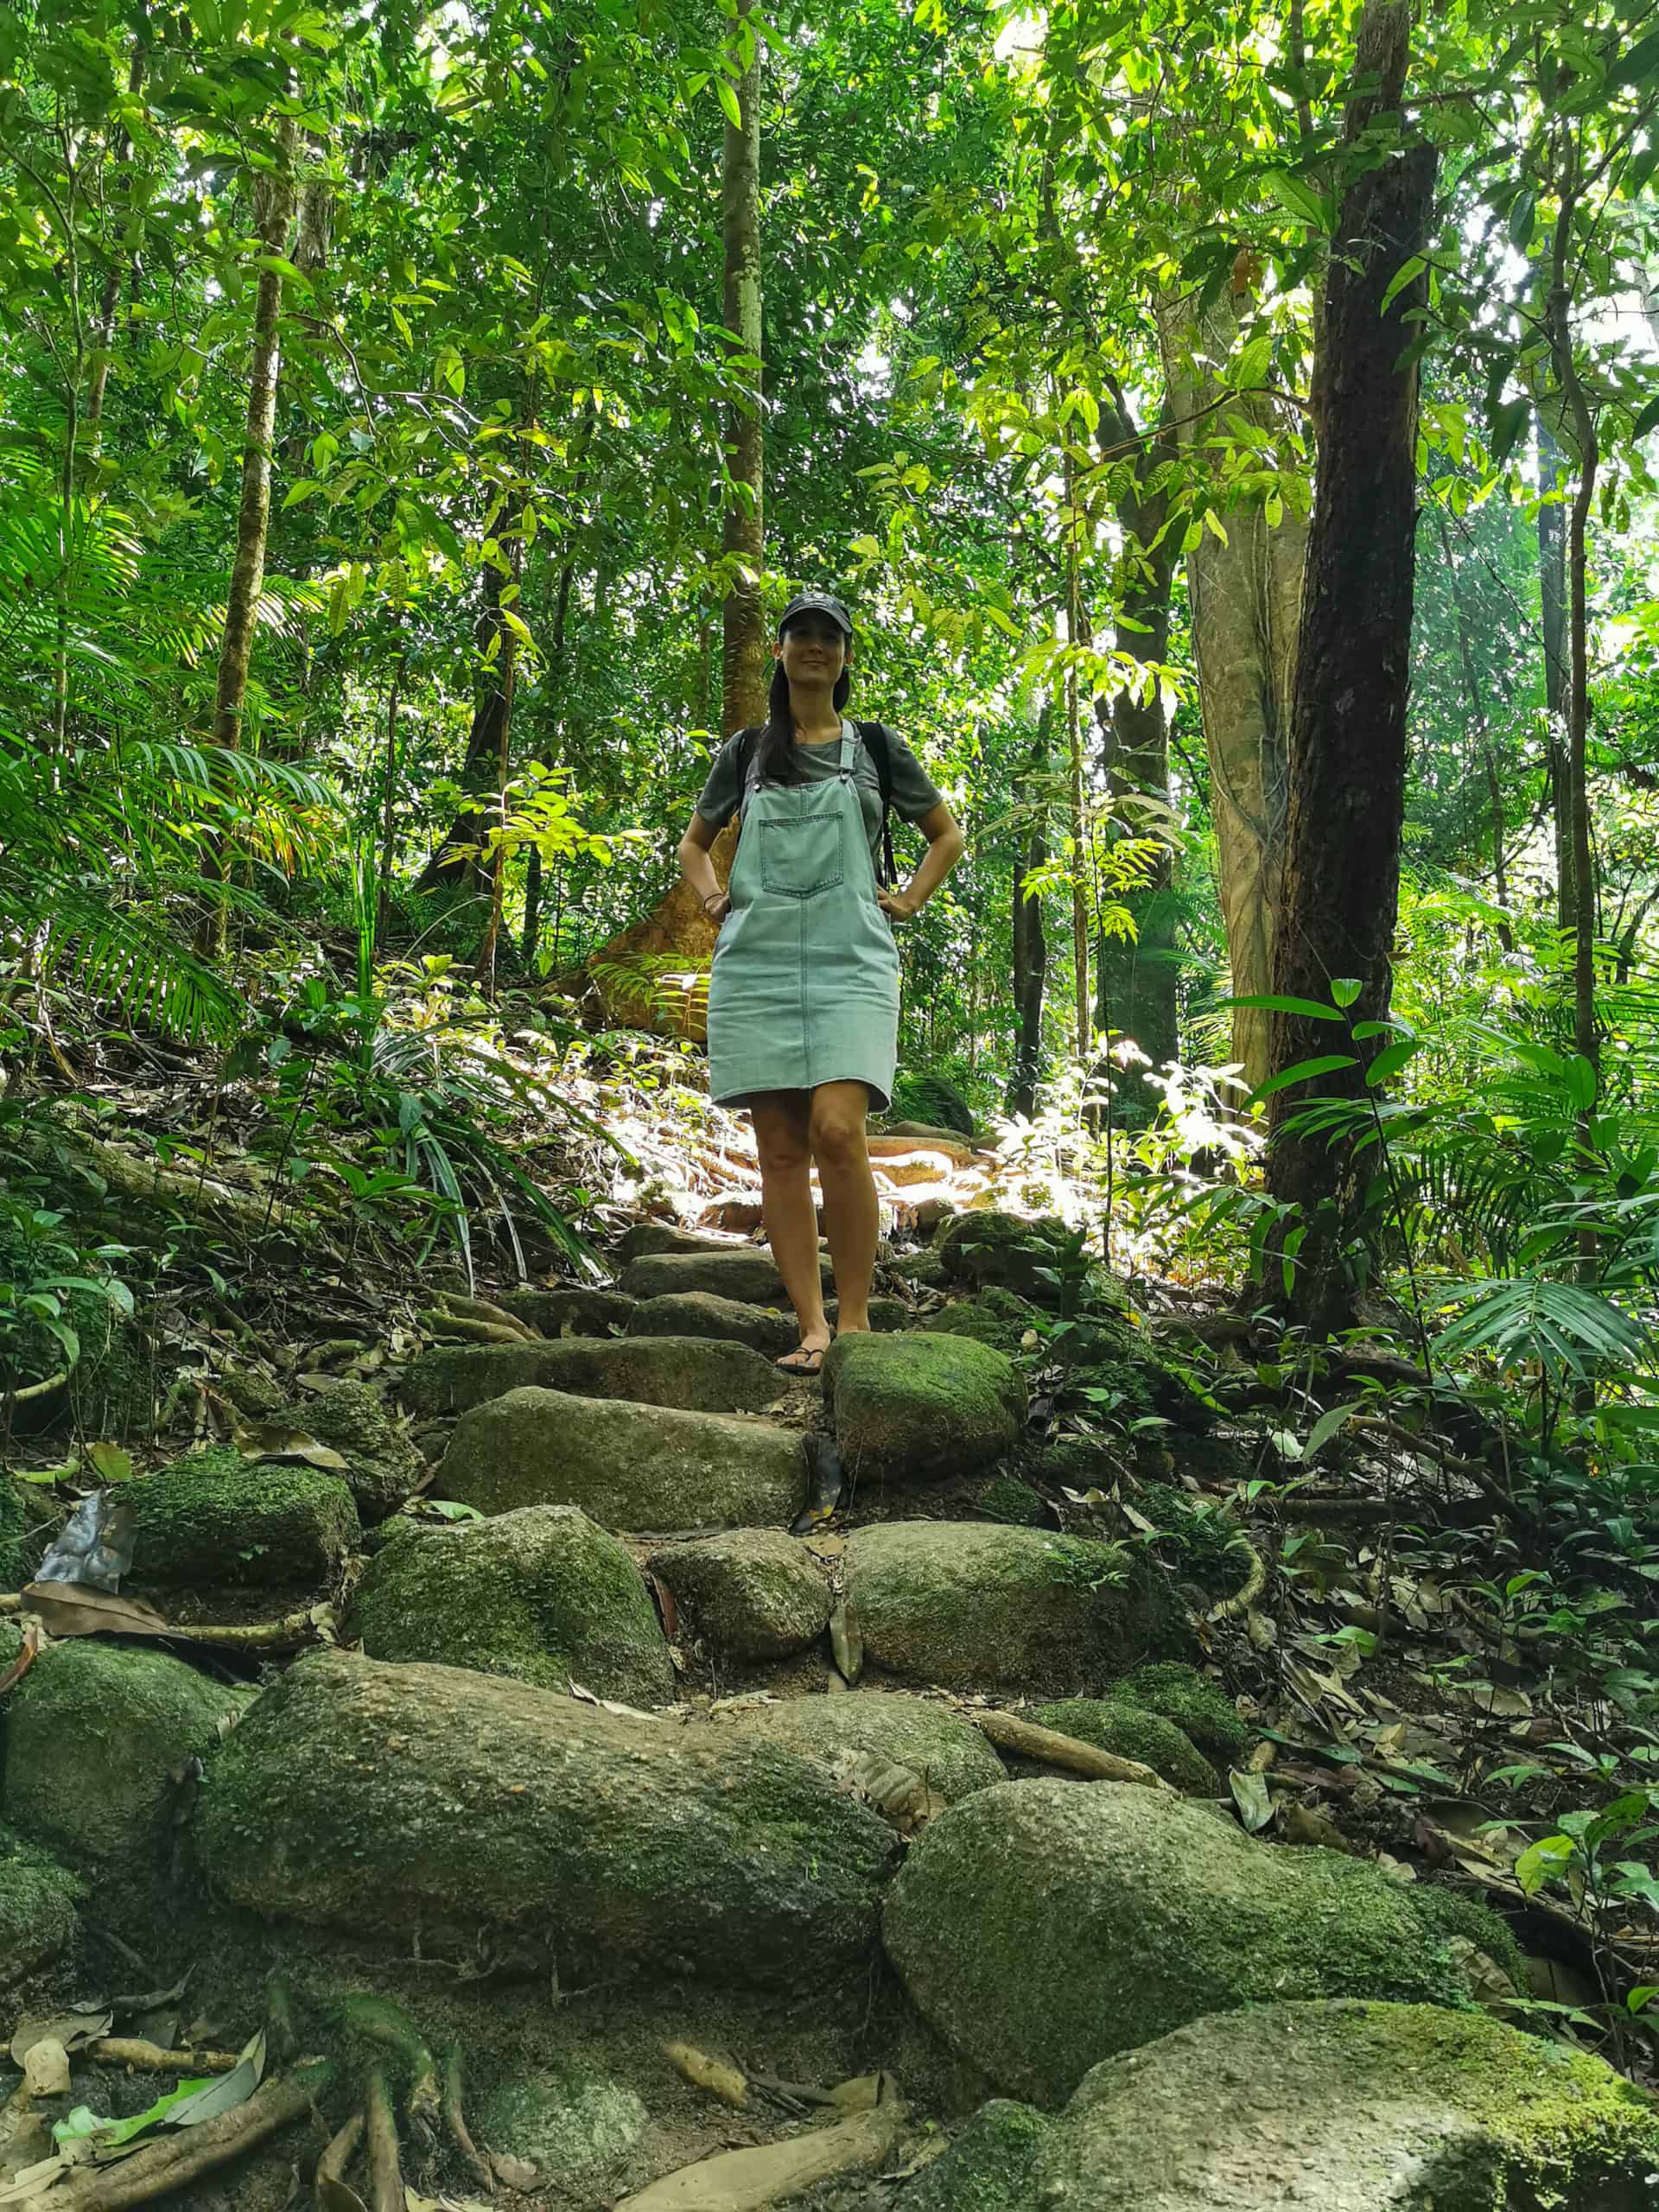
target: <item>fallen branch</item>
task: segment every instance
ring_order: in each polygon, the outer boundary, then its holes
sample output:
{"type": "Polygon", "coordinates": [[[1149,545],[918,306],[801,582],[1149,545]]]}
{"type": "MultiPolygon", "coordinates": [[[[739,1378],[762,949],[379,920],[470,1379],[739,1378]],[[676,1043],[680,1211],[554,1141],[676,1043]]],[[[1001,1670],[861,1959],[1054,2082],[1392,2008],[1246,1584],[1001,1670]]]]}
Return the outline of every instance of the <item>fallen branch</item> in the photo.
{"type": "Polygon", "coordinates": [[[396,2121],[385,2073],[378,2064],[369,2069],[365,2097],[365,2124],[368,2171],[367,2212],[406,2212],[396,2121]]]}
{"type": "Polygon", "coordinates": [[[1217,1604],[1208,1617],[1213,1624],[1247,1613],[1262,1593],[1266,1583],[1266,1568],[1263,1560],[1254,1546],[1241,1533],[1231,1539],[1229,1549],[1242,1549],[1249,1556],[1249,1565],[1244,1581],[1234,1594],[1217,1604]]]}
{"type": "Polygon", "coordinates": [[[971,1719],[982,1733],[1000,1749],[1090,1778],[1149,1787],[1167,1794],[1179,1794],[1151,1768],[1058,1732],[1049,1730],[1003,1711],[989,1710],[973,1713],[971,1719]]]}
{"type": "Polygon", "coordinates": [[[111,2037],[96,2039],[87,2047],[88,2056],[99,2063],[123,2064],[159,2073],[175,2072],[187,2075],[226,2074],[234,2069],[239,2060],[236,2054],[212,2050],[167,2049],[143,2038],[111,2037]]]}
{"type": "Polygon", "coordinates": [[[230,2112],[140,2151],[111,2168],[79,2168],[58,2186],[48,2186],[24,2202],[18,2212],[118,2212],[172,2195],[269,2139],[310,2109],[332,2077],[333,2067],[326,2061],[313,2061],[289,2075],[266,2082],[247,2102],[230,2112]]]}
{"type": "MultiPolygon", "coordinates": [[[[124,1621],[111,1633],[145,1634],[221,1649],[292,1650],[320,1640],[309,1608],[270,1622],[245,1624],[219,1624],[167,1623],[148,1630],[124,1621]]],[[[16,1615],[35,1610],[28,1593],[0,1593],[0,1616],[16,1615]]],[[[78,1586],[64,1585],[65,1592],[73,1596],[78,1586]]]]}
{"type": "Polygon", "coordinates": [[[898,2101],[784,2142],[717,2154],[664,2178],[619,2202],[615,2212],[766,2212],[766,2208],[792,2199],[818,2183],[880,2165],[887,2158],[905,2121],[905,2106],[898,2101]]]}

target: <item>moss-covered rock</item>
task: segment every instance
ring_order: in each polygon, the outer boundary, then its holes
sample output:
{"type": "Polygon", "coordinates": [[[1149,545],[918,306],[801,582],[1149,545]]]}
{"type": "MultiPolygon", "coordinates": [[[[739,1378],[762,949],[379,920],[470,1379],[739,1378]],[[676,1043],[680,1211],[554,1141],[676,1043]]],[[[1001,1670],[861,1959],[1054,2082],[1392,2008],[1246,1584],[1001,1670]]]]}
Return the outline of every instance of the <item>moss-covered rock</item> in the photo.
{"type": "Polygon", "coordinates": [[[459,1421],[438,1474],[437,1494],[494,1514],[541,1503],[579,1505],[604,1528],[658,1532],[689,1526],[787,1525],[800,1509],[806,1469],[799,1432],[756,1421],[589,1398],[524,1388],[476,1408],[459,1421]]]}
{"type": "MultiPolygon", "coordinates": [[[[626,1294],[642,1300],[693,1292],[707,1292],[721,1297],[787,1310],[789,1303],[783,1281],[768,1251],[752,1247],[729,1247],[723,1250],[645,1255],[632,1261],[624,1271],[620,1287],[626,1294]]],[[[821,1281],[826,1296],[833,1288],[833,1272],[827,1257],[821,1262],[821,1281]]]]}
{"type": "Polygon", "coordinates": [[[495,2152],[526,2161],[552,2182],[590,2190],[622,2176],[650,2124],[648,2109],[635,2091],[622,2082],[570,2062],[542,2071],[499,2079],[486,2089],[470,2114],[475,2133],[495,2152]]]}
{"type": "Polygon", "coordinates": [[[495,1302],[550,1339],[570,1336],[604,1336],[626,1330],[635,1306],[636,1300],[615,1290],[584,1286],[537,1287],[525,1285],[501,1294],[495,1302]]]}
{"type": "Polygon", "coordinates": [[[834,1605],[830,1583],[804,1546],[781,1530],[744,1529],[666,1548],[652,1554],[648,1566],[671,1590],[682,1615],[682,1625],[723,1656],[734,1659],[765,1660],[788,1656],[811,1643],[827,1625],[834,1605]]]}
{"type": "Polygon", "coordinates": [[[778,1399],[783,1385],[772,1364],[747,1345],[704,1338],[630,1337],[617,1338],[572,1338],[510,1344],[442,1346],[422,1354],[407,1370],[401,1387],[406,1402],[423,1415],[463,1412],[515,1389],[531,1387],[692,1411],[731,1413],[760,1409],[778,1399]]]}
{"type": "Polygon", "coordinates": [[[1163,1661],[1147,1663],[1112,1683],[1109,1694],[1114,1701],[1131,1705],[1171,1721],[1218,1768],[1242,1764],[1256,1738],[1220,1687],[1185,1662],[1163,1661]]]}
{"type": "Polygon", "coordinates": [[[617,1243],[617,1256],[624,1266],[643,1256],[669,1255],[721,1256],[748,1249],[725,1237],[660,1221],[644,1220],[632,1224],[617,1243]]]}
{"type": "Polygon", "coordinates": [[[947,1706],[903,1693],[862,1690],[802,1697],[738,1712],[728,1725],[781,1745],[817,1763],[833,1766],[844,1753],[871,1753],[912,1770],[935,1794],[949,1803],[1007,1779],[1001,1762],[981,1732],[947,1706]]]}
{"type": "Polygon", "coordinates": [[[772,1359],[790,1350],[799,1341],[799,1332],[792,1314],[703,1291],[665,1294],[636,1303],[627,1332],[634,1336],[702,1338],[726,1340],[745,1344],[772,1359]]]}
{"type": "Polygon", "coordinates": [[[134,1576],[142,1584],[318,1588],[333,1580],[360,1535],[359,1520],[350,1490],[340,1476],[302,1464],[254,1463],[229,1447],[212,1447],[128,1484],[124,1493],[135,1515],[134,1576]]]}
{"type": "Polygon", "coordinates": [[[956,1298],[918,1324],[921,1332],[963,1336],[1012,1355],[1019,1351],[1027,1333],[1036,1325],[1039,1317],[1034,1306],[1006,1289],[992,1283],[973,1298],[956,1298]]]}
{"type": "Polygon", "coordinates": [[[467,1667],[565,1693],[573,1679],[598,1695],[644,1705],[666,1700],[673,1690],[673,1669],[653,1605],[632,1560],[620,1543],[574,1507],[550,1504],[453,1526],[407,1525],[368,1566],[353,1600],[347,1627],[371,1658],[467,1667]]]}
{"type": "Polygon", "coordinates": [[[1094,1745],[1098,1748],[1147,1765],[1185,1795],[1212,1799],[1222,1793],[1223,1784],[1216,1770],[1175,1725],[1150,1712],[1104,1700],[1067,1700],[1036,1707],[1023,1716],[1037,1725],[1094,1745]]]}
{"type": "Polygon", "coordinates": [[[1154,1603],[1129,1585],[1126,1556],[1118,1547],[995,1524],[909,1521],[863,1528],[851,1535],[847,1550],[847,1585],[870,1665],[907,1679],[955,1688],[1070,1691],[1094,1688],[1162,1625],[1149,1610],[1154,1603]]]}
{"type": "Polygon", "coordinates": [[[345,1476],[364,1523],[374,1525],[398,1509],[412,1493],[425,1469],[420,1454],[395,1422],[384,1400],[369,1386],[352,1378],[327,1378],[327,1387],[288,1403],[278,1419],[308,1433],[346,1459],[345,1476]]]}
{"type": "Polygon", "coordinates": [[[1517,1994],[1525,1995],[1529,1986],[1526,1958],[1507,1922],[1473,1896],[1429,1880],[1405,1885],[1407,1901],[1433,1936],[1448,1946],[1454,1964],[1460,1963],[1459,1946],[1485,1956],[1509,1979],[1517,1994]]]}
{"type": "Polygon", "coordinates": [[[1405,2004],[1284,2003],[1202,2019],[1094,2069],[1050,2129],[1031,2167],[1029,2194],[1012,2199],[1007,2212],[1035,2212],[1054,2203],[1078,2212],[1277,2212],[1291,2202],[1347,2212],[1629,2212],[1649,2202],[1659,2152],[1659,2126],[1651,2101],[1596,2058],[1475,2015],[1405,2004]]]}
{"type": "Polygon", "coordinates": [[[1036,2212],[1031,2179],[1054,2121],[1029,2106],[998,2098],[982,2106],[944,2150],[897,2199],[903,2212],[1036,2212]]]}
{"type": "Polygon", "coordinates": [[[988,1519],[1009,1525],[1033,1528],[1047,1528],[1051,1523],[1050,1508],[1042,1496],[1029,1484],[1014,1477],[1002,1476],[994,1478],[980,1491],[976,1502],[978,1511],[988,1519]]]}
{"type": "Polygon", "coordinates": [[[865,1332],[836,1338],[823,1362],[823,1393],[843,1461],[855,1480],[925,1480],[976,1474],[994,1465],[1016,1444],[1027,1403],[1023,1379],[1006,1355],[968,1339],[912,1332],[887,1338],[865,1332]]]}
{"type": "Polygon", "coordinates": [[[173,1775],[194,1757],[207,1753],[218,1739],[219,1723],[237,1700],[181,1660],[153,1649],[118,1647],[89,1638],[57,1642],[41,1651],[10,1699],[6,1734],[4,1802],[7,1818],[27,1834],[78,1859],[121,1861],[124,1872],[156,1850],[176,1794],[173,1775]]]}
{"type": "Polygon", "coordinates": [[[1465,2001],[1467,1989],[1393,1881],[1366,1862],[1321,1849],[1288,1850],[1262,1844],[1199,1805],[1135,1787],[1030,1780],[979,1793],[940,1815],[917,1842],[888,1895],[883,1927],[887,1949],[922,2015],[999,2088],[1047,2107],[1058,2104],[1100,2059],[1148,2042],[1203,2014],[1285,1998],[1362,1995],[1450,2004],[1465,2001]]]}
{"type": "Polygon", "coordinates": [[[0,1824],[0,1993],[9,1990],[32,1971],[61,1955],[73,1942],[76,1929],[76,1910],[85,1895],[82,1883],[41,1847],[0,1824]]]}
{"type": "Polygon", "coordinates": [[[28,1578],[29,1521],[21,1488],[9,1475],[0,1471],[0,1591],[16,1592],[28,1578]]]}
{"type": "Polygon", "coordinates": [[[785,1751],[716,1729],[628,1719],[511,1681],[443,1667],[379,1664],[339,1650],[307,1655],[266,1691],[212,1761],[194,1825],[200,1861],[219,1895],[263,1914],[351,1929],[356,1940],[486,1942],[493,1931],[522,1967],[540,1953],[574,1975],[642,1969],[696,1975],[721,1985],[822,1990],[841,1975],[868,1970],[880,1891],[896,1855],[893,1832],[816,1767],[785,1751]]]}

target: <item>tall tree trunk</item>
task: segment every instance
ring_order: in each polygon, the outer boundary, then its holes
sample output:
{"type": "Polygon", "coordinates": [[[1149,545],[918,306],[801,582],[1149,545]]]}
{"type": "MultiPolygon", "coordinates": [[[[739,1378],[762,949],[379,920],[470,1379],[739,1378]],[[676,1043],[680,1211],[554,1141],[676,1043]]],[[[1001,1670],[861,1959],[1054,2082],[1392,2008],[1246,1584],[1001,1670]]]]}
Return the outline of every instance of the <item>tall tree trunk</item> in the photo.
{"type": "Polygon", "coordinates": [[[1042,1016],[1047,971],[1048,951],[1040,893],[1027,893],[1024,880],[1042,868],[1049,857],[1045,785],[1048,770],[1048,730],[1052,707],[1044,705],[1027,780],[1015,789],[1016,799],[1025,798],[1034,809],[1022,860],[1016,862],[1013,885],[1013,983],[1015,1023],[1013,1070],[1007,1094],[1008,1113],[1033,1116],[1042,1064],[1042,1016]]]}
{"type": "Polygon", "coordinates": [[[1562,480],[1560,449],[1541,413],[1536,418],[1540,493],[1537,531],[1548,738],[1547,758],[1554,840],[1558,928],[1567,933],[1575,927],[1574,869],[1565,715],[1567,685],[1566,534],[1564,510],[1555,497],[1562,480]]]}
{"type": "Polygon", "coordinates": [[[1568,271],[1578,197],[1577,141],[1571,129],[1560,133],[1563,175],[1558,178],[1560,205],[1553,246],[1548,318],[1554,364],[1576,450],[1574,496],[1569,511],[1566,547],[1567,661],[1566,702],[1567,768],[1573,881],[1574,1027],[1576,1049],[1599,1072],[1599,1053],[1595,1007],[1595,950],[1598,905],[1591,840],[1586,752],[1589,709],[1586,594],[1587,524],[1594,498],[1600,456],[1596,420],[1584,387],[1573,348],[1568,271]]]}
{"type": "MultiPolygon", "coordinates": [[[[607,1019],[618,1025],[702,1040],[706,1037],[708,970],[715,935],[693,891],[683,880],[675,884],[650,915],[619,934],[584,963],[607,1019]]],[[[760,586],[764,563],[764,429],[758,371],[752,406],[729,408],[725,428],[725,460],[729,485],[722,528],[722,550],[742,570],[728,591],[722,608],[722,724],[725,735],[765,720],[770,677],[768,642],[760,586]]],[[[741,121],[726,124],[722,173],[723,314],[744,353],[759,363],[762,351],[762,273],[760,201],[761,48],[750,18],[753,0],[737,0],[737,27],[754,40],[752,55],[736,86],[741,121]]],[[[716,840],[711,856],[719,880],[726,880],[736,840],[729,828],[716,840]]]]}
{"type": "MultiPolygon", "coordinates": [[[[1344,191],[1326,280],[1320,374],[1321,435],[1293,701],[1290,785],[1274,967],[1277,993],[1329,1002],[1336,979],[1359,981],[1351,1020],[1380,1020],[1389,1014],[1403,811],[1416,516],[1417,367],[1405,357],[1417,327],[1405,318],[1419,302],[1421,283],[1405,287],[1384,313],[1382,299],[1403,263],[1421,251],[1431,210],[1437,158],[1432,147],[1416,143],[1360,175],[1344,191]]],[[[1290,1133],[1286,1126],[1307,1093],[1300,1083],[1274,1093],[1270,1105],[1268,1186],[1280,1204],[1295,1208],[1303,1233],[1288,1303],[1294,1318],[1323,1334],[1349,1325],[1354,1293],[1343,1261],[1359,1213],[1360,1184],[1351,1143],[1290,1133]]],[[[1408,0],[1366,0],[1357,34],[1355,81],[1344,129],[1348,144],[1400,105],[1408,60],[1411,18],[1408,0]]],[[[1327,1022],[1283,1012],[1273,1015],[1273,1064],[1275,1072],[1339,1048],[1344,1033],[1327,1022]]],[[[1363,1100],[1368,1048],[1355,1065],[1319,1078],[1319,1090],[1363,1100]]]]}
{"type": "MultiPolygon", "coordinates": [[[[760,408],[761,372],[756,369],[754,391],[747,405],[732,404],[727,413],[726,457],[728,482],[721,550],[741,572],[728,590],[723,610],[723,726],[726,735],[764,719],[770,675],[760,580],[764,564],[764,431],[760,408]]],[[[753,0],[737,0],[737,32],[753,40],[753,54],[736,87],[740,121],[725,124],[722,172],[723,310],[725,327],[738,337],[742,353],[759,364],[763,344],[760,186],[760,46],[751,20],[753,0]]]]}
{"type": "MultiPolygon", "coordinates": [[[[1121,690],[1110,702],[1096,702],[1109,789],[1122,810],[1117,836],[1159,840],[1159,855],[1142,886],[1122,897],[1136,927],[1133,941],[1102,933],[1097,958],[1096,1002],[1098,1027],[1131,1035],[1156,1067],[1179,1058],[1176,918],[1172,852],[1166,836],[1169,794],[1168,726],[1161,695],[1155,687],[1143,698],[1121,690]]],[[[1166,531],[1170,501],[1166,486],[1147,487],[1174,454],[1167,402],[1158,435],[1140,448],[1133,487],[1116,502],[1123,539],[1122,584],[1115,649],[1142,665],[1164,664],[1168,656],[1174,551],[1166,531]]],[[[1134,446],[1137,432],[1121,396],[1102,425],[1112,445],[1134,446]]]]}
{"type": "MultiPolygon", "coordinates": [[[[1440,518],[1439,533],[1456,617],[1461,671],[1478,754],[1487,783],[1491,821],[1494,897],[1498,908],[1506,913],[1509,908],[1505,813],[1501,772],[1476,664],[1473,620],[1462,588],[1444,513],[1440,518]]],[[[1498,938],[1506,953],[1514,950],[1513,931],[1507,919],[1498,924],[1498,938]]]]}
{"type": "MultiPolygon", "coordinates": [[[[237,534],[217,675],[213,728],[213,741],[230,749],[239,749],[258,601],[263,587],[270,510],[271,451],[280,376],[280,323],[283,284],[280,269],[262,265],[257,282],[237,534]]],[[[262,252],[271,260],[284,255],[295,207],[294,158],[298,130],[292,118],[283,116],[276,125],[277,165],[260,175],[254,187],[254,228],[262,252]]],[[[200,939],[202,950],[220,955],[225,947],[226,907],[221,899],[205,918],[200,939]]],[[[226,880],[226,857],[223,840],[216,836],[203,850],[202,874],[213,882],[226,880]]]]}
{"type": "MultiPolygon", "coordinates": [[[[1270,526],[1260,503],[1227,512],[1225,545],[1207,529],[1186,563],[1201,713],[1211,771],[1223,915],[1234,994],[1255,996],[1272,990],[1275,898],[1285,816],[1290,706],[1308,526],[1289,508],[1270,526]]],[[[1180,445],[1198,458],[1212,429],[1210,409],[1226,390],[1222,368],[1237,342],[1238,315],[1233,296],[1224,290],[1200,315],[1196,292],[1170,302],[1159,320],[1170,407],[1180,445]]],[[[1232,1054],[1253,1087],[1268,1073],[1270,1017],[1254,1008],[1234,1013],[1232,1054]]],[[[1228,409],[1280,439],[1290,427],[1275,402],[1246,395],[1228,399],[1228,409]]]]}
{"type": "MultiPolygon", "coordinates": [[[[102,292],[94,336],[94,352],[85,416],[91,449],[98,450],[107,382],[113,353],[116,320],[123,261],[133,258],[143,218],[129,210],[129,220],[111,255],[102,292]]],[[[138,41],[130,63],[127,86],[129,97],[136,99],[142,85],[146,54],[144,41],[147,27],[141,17],[138,41]]],[[[131,175],[131,138],[124,128],[118,135],[115,162],[117,180],[123,182],[131,175]]]]}
{"type": "MultiPolygon", "coordinates": [[[[556,766],[557,753],[562,749],[563,692],[566,664],[569,606],[575,573],[575,561],[567,558],[561,568],[544,687],[550,705],[552,743],[546,765],[556,766]]],[[[543,854],[538,847],[531,847],[528,856],[521,952],[526,972],[533,968],[539,947],[543,871],[543,854]]]]}
{"type": "Polygon", "coordinates": [[[1085,805],[1084,760],[1079,709],[1079,675],[1075,655],[1083,640],[1077,542],[1082,519],[1078,511],[1074,465],[1068,448],[1065,465],[1067,521],[1067,644],[1071,654],[1065,669],[1065,692],[1069,776],[1074,1004],[1073,1050],[1080,1065],[1089,1058],[1092,1037],[1092,1013],[1089,969],[1090,952],[1087,880],[1090,832],[1085,805]]]}
{"type": "Polygon", "coordinates": [[[441,887],[482,888],[486,875],[479,852],[487,830],[485,811],[480,803],[494,779],[508,709],[506,678],[512,665],[512,634],[501,620],[501,600],[507,579],[493,561],[486,560],[482,572],[483,604],[474,626],[474,645],[480,659],[480,670],[461,781],[468,800],[427,862],[414,888],[421,893],[441,887]]]}

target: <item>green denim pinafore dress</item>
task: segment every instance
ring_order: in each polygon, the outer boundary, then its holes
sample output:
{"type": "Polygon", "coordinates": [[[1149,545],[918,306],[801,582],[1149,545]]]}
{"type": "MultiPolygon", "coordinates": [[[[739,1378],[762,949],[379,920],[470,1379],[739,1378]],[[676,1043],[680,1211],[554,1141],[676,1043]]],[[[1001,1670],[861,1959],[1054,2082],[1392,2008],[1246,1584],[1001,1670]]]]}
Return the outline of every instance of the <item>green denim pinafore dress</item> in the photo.
{"type": "Polygon", "coordinates": [[[769,785],[753,780],[744,798],[741,834],[729,884],[731,907],[716,938],[709,982],[708,1026],[710,1092],[717,1103],[738,1106],[759,1091],[811,1089],[827,1081],[859,1079],[868,1087],[874,1112],[889,1104],[896,1059],[899,961],[890,924],[877,902],[875,874],[853,769],[860,741],[851,722],[843,720],[838,774],[805,785],[769,785]]]}

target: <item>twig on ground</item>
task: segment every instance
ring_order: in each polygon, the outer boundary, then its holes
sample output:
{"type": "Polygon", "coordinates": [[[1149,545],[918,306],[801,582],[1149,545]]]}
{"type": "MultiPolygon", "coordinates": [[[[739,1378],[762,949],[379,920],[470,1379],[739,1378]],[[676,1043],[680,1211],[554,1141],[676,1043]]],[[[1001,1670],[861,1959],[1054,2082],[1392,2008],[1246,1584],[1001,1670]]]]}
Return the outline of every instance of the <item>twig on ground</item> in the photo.
{"type": "Polygon", "coordinates": [[[1037,1726],[1003,1711],[980,1711],[969,1716],[991,1743],[1016,1755],[1092,1778],[1148,1787],[1167,1794],[1179,1794],[1150,1767],[1060,1732],[1037,1726]]]}

